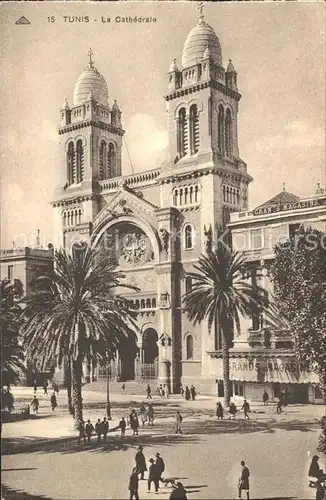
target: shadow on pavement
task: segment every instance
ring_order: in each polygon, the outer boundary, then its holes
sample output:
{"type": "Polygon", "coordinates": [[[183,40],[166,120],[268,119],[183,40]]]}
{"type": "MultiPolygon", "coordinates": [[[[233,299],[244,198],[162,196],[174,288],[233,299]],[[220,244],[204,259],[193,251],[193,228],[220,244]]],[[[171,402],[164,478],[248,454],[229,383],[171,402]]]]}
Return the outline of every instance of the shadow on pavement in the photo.
{"type": "Polygon", "coordinates": [[[27,468],[13,468],[3,469],[2,467],[1,471],[3,472],[20,471],[37,470],[37,468],[35,467],[31,467],[27,468]]]}
{"type": "Polygon", "coordinates": [[[83,451],[95,453],[119,450],[126,450],[131,446],[145,445],[152,446],[159,444],[171,445],[186,442],[200,442],[200,435],[225,434],[269,433],[274,433],[276,429],[295,431],[308,432],[319,427],[318,422],[305,422],[298,420],[279,420],[275,418],[265,421],[260,421],[253,418],[249,420],[216,420],[212,419],[204,421],[188,421],[186,417],[183,422],[183,434],[179,435],[174,434],[175,428],[173,421],[159,422],[153,428],[141,427],[139,436],[128,436],[122,440],[117,436],[110,436],[107,445],[98,445],[94,442],[90,445],[78,445],[76,436],[54,440],[50,438],[43,438],[37,437],[28,439],[24,438],[2,438],[2,451],[3,455],[40,452],[45,453],[76,453],[83,451]]]}
{"type": "Polygon", "coordinates": [[[51,497],[47,497],[42,495],[32,495],[25,492],[26,491],[18,490],[14,489],[6,486],[7,485],[2,484],[1,487],[2,500],[52,500],[51,497]]]}

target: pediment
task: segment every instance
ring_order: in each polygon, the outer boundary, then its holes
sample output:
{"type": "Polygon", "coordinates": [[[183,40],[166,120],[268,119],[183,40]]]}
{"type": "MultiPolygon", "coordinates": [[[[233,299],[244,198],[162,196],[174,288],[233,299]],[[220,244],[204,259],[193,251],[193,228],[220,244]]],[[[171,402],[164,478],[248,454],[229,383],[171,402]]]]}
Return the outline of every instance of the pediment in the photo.
{"type": "Polygon", "coordinates": [[[107,204],[95,217],[93,221],[93,227],[95,228],[104,221],[102,220],[124,216],[128,216],[141,217],[153,223],[156,220],[155,211],[158,207],[145,200],[133,192],[122,186],[119,190],[107,204]]]}

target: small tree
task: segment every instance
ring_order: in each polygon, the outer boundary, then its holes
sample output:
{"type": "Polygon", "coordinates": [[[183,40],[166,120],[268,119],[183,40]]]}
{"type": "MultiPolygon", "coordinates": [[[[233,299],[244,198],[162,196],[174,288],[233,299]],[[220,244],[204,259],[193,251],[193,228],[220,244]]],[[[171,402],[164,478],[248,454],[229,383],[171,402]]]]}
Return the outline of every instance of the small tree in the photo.
{"type": "MultiPolygon", "coordinates": [[[[326,285],[326,234],[317,230],[300,228],[298,232],[286,242],[277,245],[275,249],[275,260],[271,270],[274,287],[275,298],[280,315],[285,321],[294,340],[294,347],[297,358],[319,374],[320,384],[324,399],[326,402],[326,299],[325,295],[326,285]]],[[[325,434],[325,420],[323,424],[323,432],[320,438],[319,446],[320,450],[326,450],[325,434]]]]}
{"type": "Polygon", "coordinates": [[[293,337],[296,354],[298,358],[319,374],[321,383],[321,387],[325,398],[326,382],[326,302],[323,297],[326,285],[326,234],[313,229],[305,230],[301,228],[294,236],[287,241],[275,247],[275,260],[271,269],[272,280],[274,284],[274,292],[277,305],[281,316],[286,322],[293,337]]]}

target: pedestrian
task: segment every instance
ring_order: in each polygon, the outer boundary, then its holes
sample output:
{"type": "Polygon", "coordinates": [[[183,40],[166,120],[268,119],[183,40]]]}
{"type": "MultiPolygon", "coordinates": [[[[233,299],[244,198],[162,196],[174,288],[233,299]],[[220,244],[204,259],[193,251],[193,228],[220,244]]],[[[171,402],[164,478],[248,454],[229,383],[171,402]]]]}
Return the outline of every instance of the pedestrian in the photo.
{"type": "Polygon", "coordinates": [[[249,500],[249,479],[250,473],[248,468],[245,464],[245,461],[241,461],[241,468],[242,466],[241,475],[239,480],[238,491],[239,495],[238,498],[241,499],[242,490],[246,491],[247,500],[249,500]]]}
{"type": "Polygon", "coordinates": [[[119,423],[119,427],[121,431],[121,438],[124,438],[125,436],[126,426],[126,422],[124,417],[123,416],[119,423]]]}
{"type": "Polygon", "coordinates": [[[159,394],[162,399],[164,395],[163,387],[162,384],[160,384],[159,389],[159,394]]]}
{"type": "Polygon", "coordinates": [[[39,402],[35,394],[31,403],[31,406],[35,414],[38,414],[39,404],[39,402]]]}
{"type": "Polygon", "coordinates": [[[129,499],[132,500],[139,500],[138,490],[139,484],[138,472],[137,468],[133,468],[133,470],[129,480],[129,487],[130,495],[129,499]]]}
{"type": "Polygon", "coordinates": [[[165,384],[164,387],[164,395],[166,399],[169,399],[169,388],[167,384],[165,384]]]}
{"type": "Polygon", "coordinates": [[[48,394],[47,390],[48,386],[48,383],[46,379],[43,384],[44,395],[47,395],[48,394]]]}
{"type": "Polygon", "coordinates": [[[158,474],[158,481],[161,481],[163,484],[164,482],[162,475],[165,469],[165,464],[163,459],[160,455],[160,453],[156,453],[156,459],[155,463],[157,468],[158,474]]]}
{"type": "Polygon", "coordinates": [[[154,409],[152,404],[150,404],[149,403],[147,412],[148,416],[148,424],[149,426],[153,426],[154,424],[154,409]]]}
{"type": "Polygon", "coordinates": [[[196,390],[194,386],[195,385],[191,385],[190,391],[191,395],[192,401],[195,401],[196,395],[196,390]]]}
{"type": "Polygon", "coordinates": [[[234,403],[232,402],[231,401],[229,408],[229,419],[235,419],[237,413],[237,409],[234,403]]]}
{"type": "Polygon", "coordinates": [[[53,390],[58,394],[59,392],[59,388],[57,383],[53,382],[52,385],[53,390]]]}
{"type": "Polygon", "coordinates": [[[33,384],[34,391],[36,394],[37,390],[37,381],[38,380],[34,379],[33,384]]]}
{"type": "Polygon", "coordinates": [[[246,400],[245,398],[241,409],[244,411],[244,415],[245,419],[249,419],[248,412],[250,412],[250,408],[249,404],[246,400]]]}
{"type": "Polygon", "coordinates": [[[152,399],[151,390],[151,388],[149,384],[148,383],[146,390],[147,395],[147,399],[152,399]]]}
{"type": "Polygon", "coordinates": [[[224,415],[223,407],[220,401],[218,401],[216,405],[216,415],[218,419],[223,419],[223,413],[224,415]]]}
{"type": "Polygon", "coordinates": [[[186,491],[181,482],[176,482],[175,487],[173,484],[173,490],[169,498],[171,500],[187,500],[186,491]]]}
{"type": "Polygon", "coordinates": [[[123,383],[121,387],[121,395],[124,395],[125,393],[125,383],[123,383]]]}
{"type": "Polygon", "coordinates": [[[141,475],[140,479],[143,480],[144,480],[144,474],[147,470],[146,461],[143,451],[143,446],[139,446],[136,454],[135,457],[136,468],[137,470],[141,475]]]}
{"type": "Polygon", "coordinates": [[[85,425],[84,420],[83,422],[82,420],[78,427],[78,443],[79,445],[82,439],[83,439],[84,444],[86,444],[85,425]]]}
{"type": "Polygon", "coordinates": [[[157,494],[159,487],[159,478],[158,480],[159,475],[158,472],[157,467],[153,458],[152,457],[149,461],[151,465],[149,466],[148,485],[148,491],[149,493],[151,489],[151,485],[152,481],[154,483],[155,491],[157,494]]]}
{"type": "Polygon", "coordinates": [[[102,426],[101,430],[103,434],[104,442],[105,444],[107,441],[107,435],[109,431],[109,423],[107,419],[107,417],[104,417],[102,422],[101,425],[102,426]]]}
{"type": "Polygon", "coordinates": [[[185,390],[185,398],[187,401],[190,400],[190,391],[188,385],[186,385],[185,390]]]}
{"type": "Polygon", "coordinates": [[[264,405],[267,405],[268,404],[269,396],[265,388],[263,395],[263,401],[264,405]]]}
{"type": "Polygon", "coordinates": [[[184,397],[184,390],[182,384],[180,387],[180,393],[181,397],[184,397]]]}
{"type": "Polygon", "coordinates": [[[175,421],[176,419],[176,433],[182,434],[182,430],[181,426],[183,418],[179,410],[178,410],[176,414],[175,421]]]}
{"type": "Polygon", "coordinates": [[[326,479],[326,475],[320,467],[318,461],[320,456],[314,455],[312,459],[311,466],[310,464],[308,475],[309,477],[316,478],[322,481],[325,481],[326,479]]]}
{"type": "Polygon", "coordinates": [[[279,399],[278,403],[277,404],[277,409],[276,407],[277,414],[280,414],[284,411],[282,410],[283,404],[283,399],[282,395],[279,399]]]}
{"type": "Polygon", "coordinates": [[[100,418],[98,418],[97,422],[95,424],[95,431],[97,435],[97,443],[99,444],[101,440],[101,436],[103,432],[102,429],[102,423],[100,418]]]}
{"type": "Polygon", "coordinates": [[[141,403],[139,411],[139,415],[141,420],[142,426],[144,426],[146,421],[147,421],[147,412],[144,404],[142,403],[141,403]]]}
{"type": "Polygon", "coordinates": [[[52,409],[52,411],[55,411],[55,409],[57,406],[57,401],[56,396],[54,391],[53,394],[51,396],[50,401],[52,409]]]}
{"type": "Polygon", "coordinates": [[[139,421],[138,419],[137,412],[134,410],[132,410],[132,411],[129,418],[130,420],[130,425],[133,431],[133,436],[138,436],[139,421]]]}
{"type": "Polygon", "coordinates": [[[91,444],[90,443],[91,436],[94,430],[94,427],[90,420],[88,418],[85,428],[85,433],[87,437],[87,444],[91,444]]]}

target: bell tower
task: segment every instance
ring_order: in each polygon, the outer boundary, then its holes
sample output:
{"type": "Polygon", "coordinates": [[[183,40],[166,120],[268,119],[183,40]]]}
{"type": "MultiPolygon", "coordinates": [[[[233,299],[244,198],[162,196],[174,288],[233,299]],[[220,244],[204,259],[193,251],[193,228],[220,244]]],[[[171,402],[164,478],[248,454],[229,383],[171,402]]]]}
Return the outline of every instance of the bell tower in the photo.
{"type": "Polygon", "coordinates": [[[65,99],[61,112],[61,120],[59,130],[61,157],[61,173],[62,183],[55,192],[55,199],[53,203],[55,222],[55,232],[57,236],[57,245],[69,248],[75,240],[90,240],[92,220],[101,208],[100,196],[101,185],[110,179],[121,175],[121,158],[122,140],[124,132],[121,123],[121,112],[116,100],[110,107],[107,83],[103,76],[94,65],[92,49],[88,53],[88,65],[79,77],[74,88],[72,105],[65,99]]]}
{"type": "MultiPolygon", "coordinates": [[[[175,180],[179,178],[180,182],[185,173],[202,178],[199,186],[201,193],[201,208],[211,214],[205,225],[212,228],[214,240],[218,231],[224,228],[229,219],[230,212],[247,209],[248,199],[248,185],[252,178],[247,172],[247,165],[240,159],[238,140],[238,113],[241,96],[238,90],[237,73],[230,59],[226,70],[223,66],[221,44],[213,28],[205,21],[201,3],[199,20],[187,36],[182,53],[181,64],[174,58],[168,72],[168,91],[165,96],[167,113],[169,140],[169,159],[164,168],[164,176],[172,175],[175,180]],[[207,181],[207,174],[213,176],[207,181]]],[[[184,205],[188,201],[180,199],[180,189],[176,196],[171,195],[175,205],[184,205]]],[[[187,191],[183,188],[181,199],[187,191]]]]}

